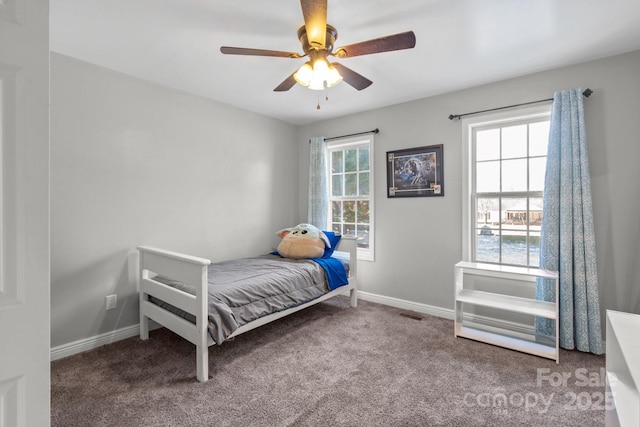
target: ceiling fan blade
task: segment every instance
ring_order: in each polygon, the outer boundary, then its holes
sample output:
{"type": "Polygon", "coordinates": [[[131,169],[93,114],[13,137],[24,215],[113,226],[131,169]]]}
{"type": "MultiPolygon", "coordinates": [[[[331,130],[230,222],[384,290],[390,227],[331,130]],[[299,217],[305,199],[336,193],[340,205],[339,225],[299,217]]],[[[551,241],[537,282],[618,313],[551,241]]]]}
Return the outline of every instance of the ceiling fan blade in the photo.
{"type": "Polygon", "coordinates": [[[409,31],[403,33],[382,37],[338,48],[332,55],[342,58],[346,58],[397,50],[409,49],[415,47],[416,39],[413,31],[409,31]]]}
{"type": "Polygon", "coordinates": [[[296,83],[296,81],[294,77],[295,72],[289,76],[278,86],[273,90],[276,92],[280,92],[287,91],[293,87],[296,83]]]}
{"type": "Polygon", "coordinates": [[[289,52],[270,50],[248,48],[232,47],[227,46],[223,46],[219,49],[223,54],[242,55],[264,56],[275,57],[299,58],[302,56],[300,54],[293,52],[289,52]]]}
{"type": "Polygon", "coordinates": [[[326,40],[327,0],[300,0],[306,28],[307,38],[310,45],[318,49],[324,49],[326,40]]]}
{"type": "Polygon", "coordinates": [[[370,86],[373,82],[360,74],[337,62],[331,63],[335,66],[339,73],[343,78],[344,81],[359,91],[364,89],[370,86]]]}

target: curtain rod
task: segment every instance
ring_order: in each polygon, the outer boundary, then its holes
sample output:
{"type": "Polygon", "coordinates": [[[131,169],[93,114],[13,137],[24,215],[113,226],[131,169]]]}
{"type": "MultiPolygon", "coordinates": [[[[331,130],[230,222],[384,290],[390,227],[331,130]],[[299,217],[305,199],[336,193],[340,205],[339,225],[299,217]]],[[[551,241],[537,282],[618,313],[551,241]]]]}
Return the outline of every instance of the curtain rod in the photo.
{"type": "MultiPolygon", "coordinates": [[[[544,102],[553,101],[553,98],[546,99],[517,104],[507,106],[484,110],[467,113],[456,115],[452,114],[447,117],[451,120],[458,119],[462,117],[486,112],[490,112],[510,108],[522,106],[544,102]]],[[[585,97],[588,97],[594,92],[588,88],[582,92],[585,97]]]]}
{"type": "MultiPolygon", "coordinates": [[[[339,136],[327,138],[325,138],[325,141],[327,141],[344,138],[349,137],[362,135],[372,133],[377,134],[379,133],[379,129],[377,128],[369,131],[367,131],[339,136]]],[[[311,142],[310,140],[309,143],[311,142]]]]}

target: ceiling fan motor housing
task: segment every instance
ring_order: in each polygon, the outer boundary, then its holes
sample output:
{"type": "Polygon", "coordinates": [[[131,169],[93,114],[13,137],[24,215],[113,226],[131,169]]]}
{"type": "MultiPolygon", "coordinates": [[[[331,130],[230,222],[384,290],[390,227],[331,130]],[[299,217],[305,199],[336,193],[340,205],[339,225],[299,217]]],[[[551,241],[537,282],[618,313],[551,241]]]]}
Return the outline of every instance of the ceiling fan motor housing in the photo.
{"type": "MultiPolygon", "coordinates": [[[[306,28],[304,25],[298,29],[297,34],[302,46],[303,52],[308,55],[313,50],[321,50],[321,47],[313,46],[310,42],[309,44],[306,28]]],[[[325,49],[329,54],[333,49],[334,45],[338,35],[336,28],[328,24],[326,26],[326,32],[325,49]]]]}

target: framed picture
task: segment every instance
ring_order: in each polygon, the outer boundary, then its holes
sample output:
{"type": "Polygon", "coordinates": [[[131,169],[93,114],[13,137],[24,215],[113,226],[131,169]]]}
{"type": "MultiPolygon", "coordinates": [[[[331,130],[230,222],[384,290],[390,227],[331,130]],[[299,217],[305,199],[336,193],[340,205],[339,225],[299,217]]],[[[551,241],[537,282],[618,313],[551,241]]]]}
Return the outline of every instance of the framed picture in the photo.
{"type": "Polygon", "coordinates": [[[444,196],[443,148],[443,144],[387,152],[387,198],[406,197],[421,197],[444,196]]]}

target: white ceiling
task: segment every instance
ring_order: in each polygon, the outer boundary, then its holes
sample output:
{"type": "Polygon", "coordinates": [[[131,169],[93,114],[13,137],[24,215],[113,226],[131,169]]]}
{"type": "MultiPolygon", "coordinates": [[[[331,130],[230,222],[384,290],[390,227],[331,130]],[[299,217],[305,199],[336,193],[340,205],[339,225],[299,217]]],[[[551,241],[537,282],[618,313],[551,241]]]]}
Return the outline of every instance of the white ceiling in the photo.
{"type": "Polygon", "coordinates": [[[224,55],[218,50],[221,45],[302,52],[295,32],[304,23],[299,0],[234,0],[51,0],[51,50],[163,85],[300,125],[403,102],[616,54],[640,49],[640,0],[369,0],[329,0],[327,22],[338,29],[337,47],[409,30],[415,31],[417,41],[414,49],[349,58],[340,62],[375,82],[368,88],[358,92],[344,82],[328,90],[329,101],[324,101],[324,94],[296,85],[287,92],[276,93],[272,90],[306,60],[302,59],[224,55]],[[319,94],[321,109],[316,110],[319,94]]]}

